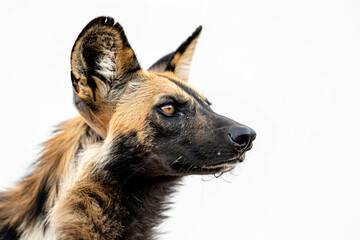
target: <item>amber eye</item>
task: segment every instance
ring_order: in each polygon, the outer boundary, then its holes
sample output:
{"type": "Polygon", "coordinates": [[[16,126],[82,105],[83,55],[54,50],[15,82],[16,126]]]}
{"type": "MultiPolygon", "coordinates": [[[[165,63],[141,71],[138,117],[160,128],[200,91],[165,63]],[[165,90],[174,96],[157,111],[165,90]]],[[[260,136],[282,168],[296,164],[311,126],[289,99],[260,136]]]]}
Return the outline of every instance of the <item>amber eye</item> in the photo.
{"type": "Polygon", "coordinates": [[[169,104],[168,104],[166,105],[165,105],[161,107],[160,108],[165,115],[168,116],[172,116],[175,110],[175,107],[173,105],[169,104]]]}

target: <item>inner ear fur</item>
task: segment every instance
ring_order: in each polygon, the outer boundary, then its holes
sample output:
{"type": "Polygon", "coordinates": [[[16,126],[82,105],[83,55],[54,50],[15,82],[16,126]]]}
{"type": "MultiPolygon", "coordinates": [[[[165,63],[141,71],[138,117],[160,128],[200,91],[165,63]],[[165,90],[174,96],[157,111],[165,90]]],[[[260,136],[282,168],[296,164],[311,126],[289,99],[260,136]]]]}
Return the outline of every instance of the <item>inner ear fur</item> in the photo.
{"type": "Polygon", "coordinates": [[[165,56],[160,59],[149,68],[149,71],[160,72],[164,72],[168,71],[173,72],[176,76],[185,81],[189,81],[188,80],[192,58],[195,50],[196,44],[202,30],[202,26],[199,26],[186,41],[183,42],[177,50],[165,56]]]}
{"type": "Polygon", "coordinates": [[[141,69],[136,56],[129,43],[122,27],[119,23],[115,23],[114,19],[109,17],[98,17],[88,23],[79,35],[73,47],[71,55],[71,74],[73,87],[75,92],[79,98],[88,104],[93,104],[98,102],[107,97],[107,94],[113,84],[124,84],[130,74],[134,73],[141,69]]]}
{"type": "Polygon", "coordinates": [[[108,124],[115,111],[116,104],[115,100],[125,84],[135,78],[137,72],[141,69],[134,52],[129,43],[123,29],[119,23],[115,23],[114,19],[109,17],[98,17],[88,23],[79,35],[73,47],[71,55],[71,77],[74,90],[74,102],[77,109],[83,118],[101,137],[105,138],[107,134],[108,124]]]}

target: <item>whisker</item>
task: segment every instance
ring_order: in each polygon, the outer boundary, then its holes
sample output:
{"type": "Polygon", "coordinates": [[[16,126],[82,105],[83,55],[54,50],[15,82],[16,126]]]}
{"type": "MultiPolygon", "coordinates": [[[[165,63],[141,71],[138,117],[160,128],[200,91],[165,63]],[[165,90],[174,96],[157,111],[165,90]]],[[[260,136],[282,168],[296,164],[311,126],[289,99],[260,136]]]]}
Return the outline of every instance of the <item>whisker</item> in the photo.
{"type": "Polygon", "coordinates": [[[220,174],[220,178],[227,183],[233,183],[231,181],[225,180],[220,174]]]}
{"type": "Polygon", "coordinates": [[[217,178],[221,177],[223,174],[223,172],[220,172],[219,175],[216,175],[216,173],[214,173],[214,177],[217,178]]]}
{"type": "Polygon", "coordinates": [[[209,182],[215,178],[215,177],[210,178],[212,179],[207,180],[203,179],[203,175],[201,179],[203,180],[201,181],[208,182],[209,182]]]}

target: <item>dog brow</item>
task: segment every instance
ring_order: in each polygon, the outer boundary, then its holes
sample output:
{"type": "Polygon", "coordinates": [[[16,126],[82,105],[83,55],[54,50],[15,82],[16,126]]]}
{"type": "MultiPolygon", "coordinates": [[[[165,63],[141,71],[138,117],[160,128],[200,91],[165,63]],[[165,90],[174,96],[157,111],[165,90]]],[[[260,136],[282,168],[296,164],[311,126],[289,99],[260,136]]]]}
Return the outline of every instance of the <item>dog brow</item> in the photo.
{"type": "Polygon", "coordinates": [[[203,106],[206,107],[208,107],[212,104],[204,97],[199,96],[199,94],[189,87],[181,83],[180,82],[166,76],[162,75],[160,76],[166,78],[175,84],[196,100],[203,106]]]}

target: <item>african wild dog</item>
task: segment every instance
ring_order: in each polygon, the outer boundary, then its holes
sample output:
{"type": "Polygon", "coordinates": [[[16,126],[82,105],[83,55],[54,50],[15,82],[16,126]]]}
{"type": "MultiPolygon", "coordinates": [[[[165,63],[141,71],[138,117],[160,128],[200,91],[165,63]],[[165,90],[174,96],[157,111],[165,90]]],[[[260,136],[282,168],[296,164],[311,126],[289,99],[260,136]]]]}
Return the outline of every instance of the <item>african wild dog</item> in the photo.
{"type": "Polygon", "coordinates": [[[74,93],[74,102],[80,116],[60,124],[56,136],[45,143],[44,149],[32,172],[13,188],[0,194],[0,239],[152,239],[154,227],[161,221],[167,198],[172,192],[181,177],[192,174],[211,174],[229,171],[239,162],[243,161],[245,152],[251,148],[256,135],[252,129],[213,112],[207,99],[187,84],[189,68],[197,40],[201,31],[201,26],[175,51],[158,60],[148,71],[142,70],[121,26],[110,17],[100,17],[91,21],[78,36],[71,53],[71,76],[74,93]]]}

